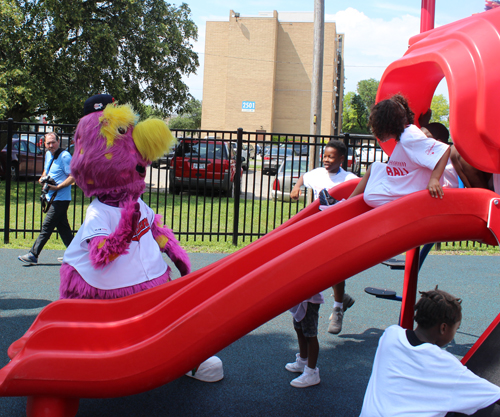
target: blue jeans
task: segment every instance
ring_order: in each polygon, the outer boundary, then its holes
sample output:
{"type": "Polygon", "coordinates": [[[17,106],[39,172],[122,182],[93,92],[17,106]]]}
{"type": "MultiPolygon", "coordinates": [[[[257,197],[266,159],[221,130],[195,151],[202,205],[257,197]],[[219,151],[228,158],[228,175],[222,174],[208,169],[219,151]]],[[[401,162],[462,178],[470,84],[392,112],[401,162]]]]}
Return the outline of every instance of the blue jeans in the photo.
{"type": "Polygon", "coordinates": [[[42,226],[41,232],[30,251],[35,257],[38,257],[44,246],[50,238],[53,232],[56,227],[65,246],[68,247],[73,238],[73,234],[67,218],[67,211],[69,207],[70,201],[56,201],[58,200],[52,202],[52,204],[47,213],[42,226]]]}

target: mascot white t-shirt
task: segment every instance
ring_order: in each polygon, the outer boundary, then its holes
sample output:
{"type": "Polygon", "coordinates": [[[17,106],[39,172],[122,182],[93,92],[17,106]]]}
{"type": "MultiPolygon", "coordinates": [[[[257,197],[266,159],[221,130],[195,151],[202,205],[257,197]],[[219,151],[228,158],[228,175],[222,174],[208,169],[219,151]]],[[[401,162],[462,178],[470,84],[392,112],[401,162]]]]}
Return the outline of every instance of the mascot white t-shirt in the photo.
{"type": "Polygon", "coordinates": [[[128,253],[120,256],[102,269],[95,269],[90,262],[88,246],[90,239],[101,236],[107,236],[117,229],[121,216],[121,208],[114,207],[101,203],[98,199],[94,199],[87,209],[85,220],[72,242],[64,254],[64,262],[74,267],[85,281],[93,287],[105,290],[127,287],[157,278],[165,273],[167,269],[167,265],[164,261],[149,226],[154,222],[155,213],[139,198],[141,216],[138,222],[137,229],[128,249],[128,253]]]}

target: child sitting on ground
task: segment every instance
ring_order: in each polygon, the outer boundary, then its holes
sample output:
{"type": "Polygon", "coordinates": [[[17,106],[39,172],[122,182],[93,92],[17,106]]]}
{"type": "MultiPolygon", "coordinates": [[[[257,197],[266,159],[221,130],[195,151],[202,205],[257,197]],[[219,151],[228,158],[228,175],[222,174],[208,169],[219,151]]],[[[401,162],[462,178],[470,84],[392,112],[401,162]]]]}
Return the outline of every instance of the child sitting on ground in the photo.
{"type": "MultiPolygon", "coordinates": [[[[332,140],[325,146],[322,160],[324,166],[312,170],[302,175],[293,188],[290,194],[291,198],[297,200],[301,193],[301,187],[302,185],[313,190],[314,200],[318,199],[321,191],[324,189],[328,190],[346,181],[358,178],[355,174],[347,172],[341,167],[347,154],[347,148],[343,142],[336,140],[332,140]]],[[[334,295],[334,304],[329,326],[328,331],[333,334],[341,333],[344,312],[353,305],[354,299],[345,292],[345,282],[341,282],[332,287],[334,295]]]]}
{"type": "Polygon", "coordinates": [[[370,114],[369,123],[373,133],[382,143],[394,138],[397,143],[388,163],[374,162],[349,198],[364,193],[364,201],[372,207],[377,207],[391,201],[414,192],[428,189],[431,196],[435,198],[443,198],[443,173],[447,165],[450,154],[450,149],[448,145],[426,136],[417,126],[413,125],[413,115],[405,98],[399,94],[389,99],[381,101],[374,106],[370,114]]]}
{"type": "Polygon", "coordinates": [[[415,307],[417,328],[413,331],[404,329],[397,325],[390,326],[381,337],[376,353],[371,376],[367,388],[360,417],[423,416],[444,416],[449,412],[456,412],[471,414],[500,400],[500,388],[468,370],[456,357],[441,348],[453,339],[460,324],[462,316],[460,300],[441,290],[436,287],[435,291],[421,292],[421,297],[415,307]]]}

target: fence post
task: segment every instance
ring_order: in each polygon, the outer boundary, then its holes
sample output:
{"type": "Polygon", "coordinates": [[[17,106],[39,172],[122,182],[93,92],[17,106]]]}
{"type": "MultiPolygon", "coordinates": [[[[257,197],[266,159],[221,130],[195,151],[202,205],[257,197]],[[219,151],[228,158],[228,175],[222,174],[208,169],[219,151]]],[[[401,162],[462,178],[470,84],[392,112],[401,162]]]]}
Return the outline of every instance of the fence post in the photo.
{"type": "Polygon", "coordinates": [[[9,117],[7,127],[7,148],[6,167],[6,171],[5,173],[6,177],[5,200],[4,237],[4,243],[7,244],[9,243],[10,229],[10,208],[11,186],[11,171],[12,149],[13,123],[13,119],[9,117]]]}
{"type": "Polygon", "coordinates": [[[242,149],[243,129],[238,127],[237,132],[237,144],[236,167],[236,171],[234,183],[234,201],[233,234],[233,245],[237,246],[238,241],[238,237],[239,213],[240,198],[241,190],[241,165],[242,149]]]}
{"type": "MultiPolygon", "coordinates": [[[[344,133],[344,139],[343,141],[348,151],[349,146],[350,142],[350,134],[348,133],[344,133]]],[[[348,154],[347,154],[342,164],[342,168],[345,170],[347,170],[348,166],[348,154]]],[[[354,149],[353,152],[354,154],[354,149]]]]}

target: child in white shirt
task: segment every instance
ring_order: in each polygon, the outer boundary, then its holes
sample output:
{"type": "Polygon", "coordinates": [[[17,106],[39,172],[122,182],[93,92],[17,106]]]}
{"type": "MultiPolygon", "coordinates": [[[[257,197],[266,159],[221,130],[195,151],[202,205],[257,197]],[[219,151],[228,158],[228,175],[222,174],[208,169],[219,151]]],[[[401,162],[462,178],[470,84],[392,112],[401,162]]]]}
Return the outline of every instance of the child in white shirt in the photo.
{"type": "MultiPolygon", "coordinates": [[[[328,190],[346,181],[358,178],[355,174],[347,172],[341,167],[347,154],[347,149],[344,143],[338,140],[331,140],[324,148],[322,160],[324,166],[312,170],[302,175],[293,188],[290,194],[292,199],[297,200],[301,193],[300,187],[303,185],[313,190],[315,200],[317,199],[321,190],[326,189],[328,190]]],[[[345,282],[341,282],[332,287],[334,295],[334,305],[328,329],[329,333],[336,334],[341,332],[344,312],[353,305],[354,299],[345,292],[345,282]]]]}
{"type": "Polygon", "coordinates": [[[460,300],[437,288],[433,291],[421,292],[421,297],[415,307],[416,331],[406,330],[396,325],[387,328],[379,342],[360,417],[380,417],[403,416],[440,417],[452,412],[471,414],[500,400],[500,388],[468,370],[456,357],[441,348],[453,340],[462,318],[460,300]]]}
{"type": "Polygon", "coordinates": [[[443,198],[443,173],[447,165],[450,154],[450,149],[448,145],[426,136],[417,126],[413,125],[413,115],[405,98],[399,94],[389,99],[381,101],[374,106],[370,115],[369,124],[374,134],[381,143],[393,138],[398,141],[387,164],[378,162],[373,163],[350,197],[363,193],[365,202],[372,207],[377,207],[391,201],[414,192],[428,189],[431,196],[435,198],[443,198]]]}

